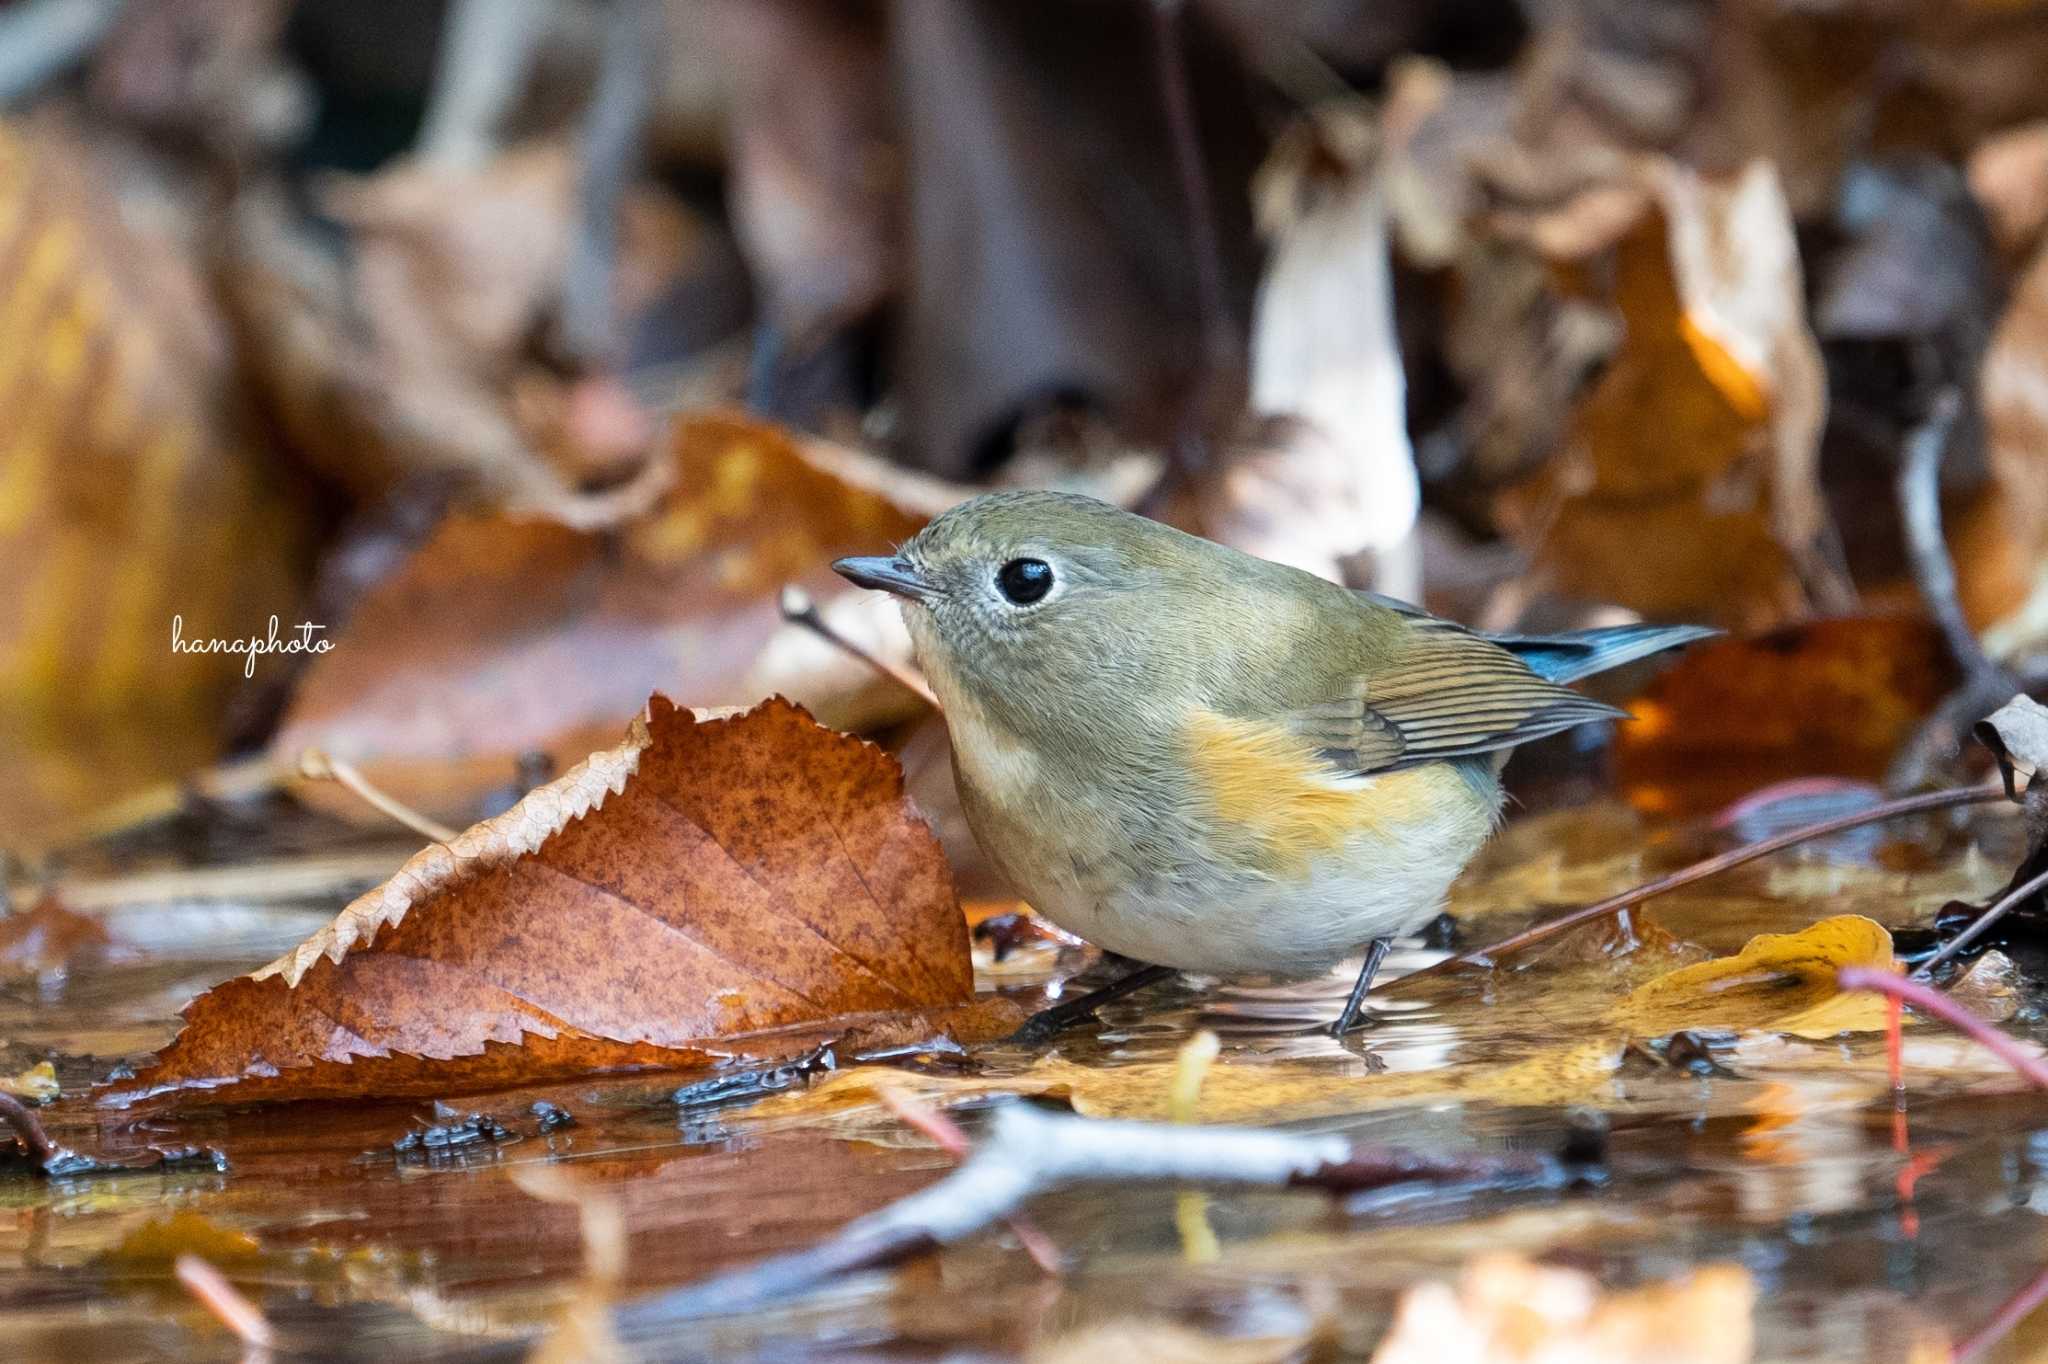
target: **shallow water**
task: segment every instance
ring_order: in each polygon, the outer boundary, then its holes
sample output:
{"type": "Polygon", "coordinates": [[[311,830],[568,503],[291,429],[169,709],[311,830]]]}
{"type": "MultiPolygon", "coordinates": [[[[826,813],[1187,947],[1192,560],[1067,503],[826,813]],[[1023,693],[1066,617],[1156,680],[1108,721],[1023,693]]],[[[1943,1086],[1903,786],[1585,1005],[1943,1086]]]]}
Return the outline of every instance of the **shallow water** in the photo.
{"type": "MultiPolygon", "coordinates": [[[[1321,1357],[1366,1358],[1405,1285],[1452,1274],[1473,1252],[1510,1249],[1590,1270],[1611,1286],[1664,1278],[1709,1261],[1744,1265],[1759,1285],[1759,1359],[1906,1359],[1926,1340],[1967,1338],[2048,1268],[2048,1102],[1983,1068],[1942,1064],[1944,1031],[1927,1026],[1909,1039],[1909,1112],[1894,1115],[1875,1035],[1766,1055],[1711,1036],[1686,1053],[1637,1047],[1581,1097],[1611,1124],[1605,1183],[1572,1190],[1391,1191],[1341,1200],[1310,1192],[1213,1192],[1206,1211],[1222,1255],[1207,1265],[1183,1258],[1172,1188],[1128,1185],[1054,1192],[1029,1210],[1069,1267],[1047,1280],[1001,1228],[891,1272],[862,1273],[771,1311],[680,1327],[657,1347],[663,1358],[1004,1359],[1094,1323],[1156,1315],[1232,1337],[1318,1335],[1321,1357]]],[[[583,1247],[575,1210],[534,1201],[509,1181],[519,1165],[558,1161],[622,1209],[629,1252],[621,1294],[646,1293],[823,1239],[850,1218],[926,1185],[952,1161],[881,1110],[767,1116],[744,1104],[678,1111],[674,1077],[635,1077],[428,1103],[324,1104],[61,1126],[52,1135],[82,1150],[125,1151],[152,1143],[215,1147],[229,1166],[53,1179],[0,1173],[0,1358],[239,1358],[239,1346],[176,1285],[169,1259],[181,1247],[207,1255],[265,1308],[289,1358],[518,1358],[578,1289],[583,1247]],[[428,1126],[456,1127],[473,1112],[497,1120],[504,1139],[393,1149],[428,1126]],[[550,1132],[531,1107],[543,1098],[576,1119],[550,1132]]],[[[1568,1104],[1498,1079],[1514,1063],[1583,1038],[1606,1005],[1651,973],[1837,912],[1867,913],[1894,927],[1924,924],[1945,899],[1995,890],[2017,851],[2014,821],[1992,811],[1778,858],[1657,901],[1623,934],[1593,928],[1496,974],[1452,975],[1384,994],[1371,1028],[1339,1045],[1314,1030],[1340,1005],[1349,980],[1214,983],[1188,979],[1118,1004],[1057,1052],[1100,1076],[1092,1102],[1112,1106],[1148,1083],[1197,1027],[1218,1033],[1229,1073],[1293,1077],[1266,1120],[1437,1150],[1556,1149],[1573,1123],[1568,1104]]],[[[0,1039],[9,1071],[54,1055],[68,1093],[162,1043],[189,995],[289,947],[332,911],[321,902],[141,905],[108,915],[117,950],[60,978],[0,984],[0,1039]]],[[[1475,945],[1721,846],[1704,826],[1648,831],[1613,807],[1589,806],[1515,827],[1459,890],[1460,944],[1475,945]]],[[[983,984],[1032,997],[1086,958],[1037,944],[988,969],[983,984]]],[[[1003,1085],[1038,1058],[998,1051],[905,1064],[1003,1085]]],[[[2048,1317],[2024,1322],[1985,1358],[2018,1359],[2048,1345],[2048,1317]]],[[[2011,1030],[2042,1035],[2038,990],[2027,984],[2011,1030]]],[[[1412,945],[1392,957],[1390,976],[1444,955],[1412,945]]],[[[972,1135],[994,1096],[955,1110],[972,1135]]]]}

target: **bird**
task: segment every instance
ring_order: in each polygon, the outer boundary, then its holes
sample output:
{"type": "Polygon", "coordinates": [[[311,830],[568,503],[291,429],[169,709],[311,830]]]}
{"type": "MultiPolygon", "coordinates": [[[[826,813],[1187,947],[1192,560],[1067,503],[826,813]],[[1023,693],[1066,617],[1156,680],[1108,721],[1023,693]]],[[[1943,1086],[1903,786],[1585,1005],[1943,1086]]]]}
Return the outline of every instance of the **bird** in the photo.
{"type": "Polygon", "coordinates": [[[1130,977],[1034,1020],[1041,1037],[1117,995],[1179,971],[1213,975],[1325,973],[1363,948],[1366,957],[1332,1034],[1353,1029],[1390,944],[1438,916],[1452,882],[1499,824],[1504,797],[1499,770],[1516,745],[1626,714],[1564,684],[1718,633],[1701,626],[1638,624],[1543,635],[1485,634],[1398,601],[1234,550],[1087,496],[1011,490],[978,495],[941,514],[890,555],[838,559],[832,567],[850,582],[897,596],[917,661],[944,711],[963,814],[990,862],[1040,915],[1101,948],[1143,965],[1130,977]]]}

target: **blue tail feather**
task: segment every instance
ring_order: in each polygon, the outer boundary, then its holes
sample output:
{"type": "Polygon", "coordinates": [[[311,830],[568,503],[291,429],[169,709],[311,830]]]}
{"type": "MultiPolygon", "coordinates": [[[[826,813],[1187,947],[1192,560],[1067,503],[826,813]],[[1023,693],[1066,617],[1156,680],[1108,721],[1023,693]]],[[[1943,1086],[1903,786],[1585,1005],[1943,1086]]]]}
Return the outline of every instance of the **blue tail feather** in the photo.
{"type": "Polygon", "coordinates": [[[1722,634],[1719,630],[1703,626],[1635,624],[1548,635],[1487,634],[1487,638],[1516,654],[1537,674],[1555,683],[1570,683],[1679,646],[1722,634]]]}

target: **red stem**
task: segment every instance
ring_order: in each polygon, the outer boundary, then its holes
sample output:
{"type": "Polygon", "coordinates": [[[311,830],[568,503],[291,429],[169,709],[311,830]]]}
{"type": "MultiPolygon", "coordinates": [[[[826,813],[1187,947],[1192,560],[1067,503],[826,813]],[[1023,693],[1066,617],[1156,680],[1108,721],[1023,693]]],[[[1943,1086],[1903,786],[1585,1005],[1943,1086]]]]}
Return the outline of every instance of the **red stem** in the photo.
{"type": "Polygon", "coordinates": [[[1592,905],[1576,909],[1487,946],[1466,952],[1389,982],[1384,991],[1463,965],[1494,966],[1494,959],[1559,935],[1583,924],[1619,913],[1644,901],[1684,887],[1768,855],[1808,841],[1901,816],[2003,799],[2005,794],[2001,784],[1948,789],[1889,801],[1870,808],[1808,825],[1719,854],[1592,905]]]}
{"type": "Polygon", "coordinates": [[[2048,1066],[2020,1046],[2016,1041],[1925,984],[1886,971],[1865,967],[1842,967],[1837,973],[1838,986],[1844,990],[1863,990],[1885,994],[1956,1027],[2000,1058],[2037,1088],[2048,1089],[2048,1066]]]}

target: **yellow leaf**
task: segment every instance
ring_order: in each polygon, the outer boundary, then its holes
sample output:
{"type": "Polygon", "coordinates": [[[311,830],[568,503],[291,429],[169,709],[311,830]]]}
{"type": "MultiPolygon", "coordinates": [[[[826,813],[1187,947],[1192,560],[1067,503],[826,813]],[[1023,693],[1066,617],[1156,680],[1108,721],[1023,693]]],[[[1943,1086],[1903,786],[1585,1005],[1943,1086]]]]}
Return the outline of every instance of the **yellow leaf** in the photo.
{"type": "Polygon", "coordinates": [[[1843,1032],[1880,1030],[1885,1024],[1885,1003],[1873,994],[1842,995],[1834,984],[1837,970],[1845,965],[1892,969],[1891,935],[1878,923],[1862,916],[1843,915],[1822,920],[1797,933],[1757,935],[1738,954],[1673,970],[1636,989],[1607,1015],[1608,1022],[1628,1028],[1633,1035],[1653,1037],[1684,1029],[1724,1029],[1772,1031],[1812,1038],[1827,1038],[1843,1032]]]}

